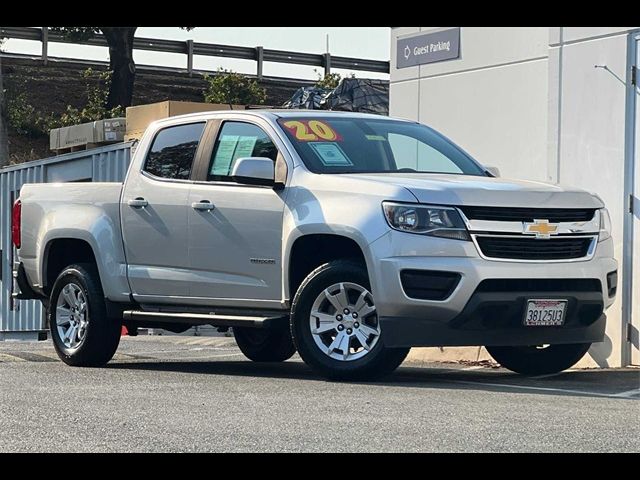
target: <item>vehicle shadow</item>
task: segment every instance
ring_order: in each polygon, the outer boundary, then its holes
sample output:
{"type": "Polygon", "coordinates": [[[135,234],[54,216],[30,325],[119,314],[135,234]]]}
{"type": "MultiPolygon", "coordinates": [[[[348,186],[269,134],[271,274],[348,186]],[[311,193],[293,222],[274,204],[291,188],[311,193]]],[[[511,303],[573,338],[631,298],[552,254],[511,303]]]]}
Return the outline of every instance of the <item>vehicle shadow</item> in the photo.
{"type": "MultiPolygon", "coordinates": [[[[538,377],[526,377],[501,369],[481,368],[470,370],[451,368],[440,364],[434,367],[424,367],[402,366],[393,373],[377,381],[355,381],[343,382],[350,385],[383,386],[410,388],[472,390],[550,395],[600,397],[627,399],[640,399],[640,391],[616,397],[616,395],[640,389],[640,372],[636,369],[624,369],[608,370],[598,369],[570,371],[550,376],[538,377]]],[[[237,376],[259,378],[290,379],[313,382],[330,382],[316,374],[301,361],[291,361],[280,363],[264,363],[244,361],[219,361],[193,360],[173,361],[141,360],[139,361],[122,361],[109,364],[108,368],[119,370],[142,370],[162,372],[175,372],[195,374],[237,376]]]]}

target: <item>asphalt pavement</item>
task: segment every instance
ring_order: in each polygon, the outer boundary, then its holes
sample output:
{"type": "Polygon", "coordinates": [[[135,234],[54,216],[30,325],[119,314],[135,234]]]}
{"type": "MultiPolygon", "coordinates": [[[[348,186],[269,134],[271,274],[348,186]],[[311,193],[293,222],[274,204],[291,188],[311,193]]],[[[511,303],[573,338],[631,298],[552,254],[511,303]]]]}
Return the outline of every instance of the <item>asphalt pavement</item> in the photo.
{"type": "Polygon", "coordinates": [[[340,383],[327,381],[314,374],[297,356],[281,364],[254,364],[243,357],[230,337],[141,336],[124,338],[114,360],[105,368],[71,368],[58,361],[50,342],[0,342],[0,452],[189,452],[193,451],[234,452],[511,452],[522,451],[547,452],[640,452],[640,369],[576,370],[542,378],[525,378],[501,369],[480,365],[438,364],[416,367],[406,363],[385,381],[370,383],[340,383]]]}

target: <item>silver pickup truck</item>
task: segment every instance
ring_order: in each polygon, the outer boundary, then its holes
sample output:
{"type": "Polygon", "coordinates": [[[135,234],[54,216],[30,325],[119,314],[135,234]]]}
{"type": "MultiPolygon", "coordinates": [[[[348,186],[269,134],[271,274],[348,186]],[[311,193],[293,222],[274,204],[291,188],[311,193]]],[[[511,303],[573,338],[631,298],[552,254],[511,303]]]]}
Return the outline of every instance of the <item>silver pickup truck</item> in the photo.
{"type": "Polygon", "coordinates": [[[614,301],[617,279],[609,216],[598,196],[580,190],[535,182],[499,179],[496,169],[484,167],[444,136],[422,124],[372,115],[313,111],[237,111],[199,113],[153,122],[136,148],[124,183],[81,183],[24,185],[13,210],[13,238],[19,257],[16,275],[20,298],[39,298],[45,303],[52,340],[61,359],[71,366],[98,366],[109,362],[117,348],[123,323],[133,335],[142,326],[181,332],[194,325],[209,324],[223,329],[231,327],[241,350],[251,361],[284,362],[296,352],[321,375],[335,379],[373,378],[391,372],[405,359],[410,347],[483,345],[500,364],[516,372],[532,375],[556,372],[571,367],[586,353],[591,343],[604,340],[605,311],[614,301]]]}

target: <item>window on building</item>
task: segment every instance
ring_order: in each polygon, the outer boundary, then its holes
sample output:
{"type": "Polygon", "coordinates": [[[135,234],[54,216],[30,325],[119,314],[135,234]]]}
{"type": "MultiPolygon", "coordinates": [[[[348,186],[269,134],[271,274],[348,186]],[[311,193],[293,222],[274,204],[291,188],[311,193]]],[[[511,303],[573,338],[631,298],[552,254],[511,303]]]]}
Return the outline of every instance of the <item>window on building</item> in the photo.
{"type": "Polygon", "coordinates": [[[146,159],[144,170],[154,176],[168,179],[189,180],[193,163],[197,149],[205,126],[205,122],[197,123],[168,127],[157,133],[146,159]]]}

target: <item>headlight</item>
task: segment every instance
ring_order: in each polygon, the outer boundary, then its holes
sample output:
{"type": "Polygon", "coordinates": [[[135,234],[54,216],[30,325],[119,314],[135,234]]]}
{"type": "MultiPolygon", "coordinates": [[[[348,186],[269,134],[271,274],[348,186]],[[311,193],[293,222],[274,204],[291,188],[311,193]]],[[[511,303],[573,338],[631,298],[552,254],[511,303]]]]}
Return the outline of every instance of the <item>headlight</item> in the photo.
{"type": "Polygon", "coordinates": [[[605,207],[599,210],[600,216],[600,226],[599,241],[605,240],[611,237],[611,232],[612,228],[611,219],[608,211],[605,207]]]}
{"type": "Polygon", "coordinates": [[[465,226],[464,222],[456,209],[449,207],[443,207],[412,204],[403,204],[388,202],[383,202],[383,211],[389,225],[394,229],[405,232],[439,237],[462,240],[471,240],[465,226]]]}

